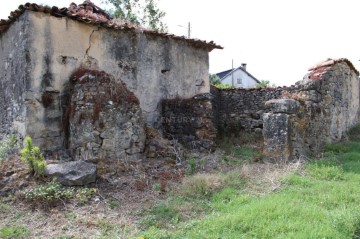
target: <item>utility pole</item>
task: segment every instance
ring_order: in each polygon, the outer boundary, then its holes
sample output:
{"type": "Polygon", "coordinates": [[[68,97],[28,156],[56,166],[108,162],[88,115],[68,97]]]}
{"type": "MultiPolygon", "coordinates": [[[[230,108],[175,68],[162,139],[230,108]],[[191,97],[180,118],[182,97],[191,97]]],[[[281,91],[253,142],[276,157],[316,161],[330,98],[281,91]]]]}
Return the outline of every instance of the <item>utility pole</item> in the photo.
{"type": "Polygon", "coordinates": [[[232,87],[234,87],[234,61],[232,58],[232,87]]]}
{"type": "Polygon", "coordinates": [[[189,21],[187,27],[180,25],[177,26],[182,27],[187,29],[187,36],[190,40],[191,34],[191,24],[189,21]]]}
{"type": "Polygon", "coordinates": [[[188,36],[189,40],[191,36],[191,24],[192,23],[188,22],[188,36]]]}

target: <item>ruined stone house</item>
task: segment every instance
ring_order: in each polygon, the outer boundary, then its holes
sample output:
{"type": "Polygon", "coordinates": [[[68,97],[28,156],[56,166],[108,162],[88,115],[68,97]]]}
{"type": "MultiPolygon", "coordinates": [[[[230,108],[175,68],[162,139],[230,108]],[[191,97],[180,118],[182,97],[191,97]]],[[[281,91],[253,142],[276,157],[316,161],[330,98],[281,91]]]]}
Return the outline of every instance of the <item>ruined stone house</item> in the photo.
{"type": "Polygon", "coordinates": [[[145,126],[161,130],[161,103],[162,99],[189,98],[209,91],[208,73],[209,51],[222,48],[214,43],[152,31],[114,20],[102,10],[89,1],[79,5],[72,4],[67,8],[47,7],[29,3],[22,5],[5,20],[0,20],[0,55],[2,63],[0,67],[0,103],[2,110],[0,117],[0,135],[15,133],[22,137],[28,135],[32,137],[35,144],[45,151],[55,152],[65,148],[71,149],[73,156],[88,148],[105,151],[109,155],[117,157],[139,153],[144,150],[145,137],[145,126]]]}
{"type": "Polygon", "coordinates": [[[187,148],[206,151],[214,150],[216,137],[233,135],[240,136],[245,131],[263,136],[265,158],[272,161],[286,161],[313,156],[320,152],[326,143],[336,142],[342,139],[347,131],[359,121],[359,73],[348,59],[327,60],[312,68],[302,81],[291,87],[258,89],[217,89],[209,86],[208,75],[208,52],[221,47],[213,43],[151,31],[115,21],[104,12],[89,1],[79,5],[73,4],[68,8],[45,7],[34,4],[23,5],[6,20],[0,20],[0,55],[2,62],[0,72],[0,104],[3,110],[0,116],[0,136],[15,133],[21,138],[28,135],[46,152],[57,154],[63,150],[70,153],[73,159],[81,158],[87,160],[104,156],[109,159],[120,159],[145,154],[149,157],[155,157],[161,151],[161,138],[175,139],[187,148]]]}

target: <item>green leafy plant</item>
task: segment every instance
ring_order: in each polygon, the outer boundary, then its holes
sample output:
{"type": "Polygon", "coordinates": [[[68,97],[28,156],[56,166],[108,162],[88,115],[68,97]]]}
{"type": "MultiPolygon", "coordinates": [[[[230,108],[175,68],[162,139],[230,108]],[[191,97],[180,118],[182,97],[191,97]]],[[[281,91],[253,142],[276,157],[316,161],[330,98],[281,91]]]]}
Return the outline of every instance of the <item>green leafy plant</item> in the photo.
{"type": "Polygon", "coordinates": [[[89,199],[96,193],[96,189],[92,188],[77,188],[79,189],[71,188],[65,188],[60,185],[57,181],[53,181],[47,183],[43,185],[38,186],[31,190],[25,192],[25,198],[31,201],[46,203],[46,204],[61,201],[65,201],[69,199],[74,199],[78,201],[82,204],[88,202],[89,199]]]}
{"type": "Polygon", "coordinates": [[[119,206],[120,205],[120,201],[118,200],[112,200],[109,202],[109,206],[112,210],[113,209],[119,206]]]}
{"type": "Polygon", "coordinates": [[[80,203],[84,204],[88,202],[91,197],[95,194],[97,190],[94,188],[78,188],[78,189],[73,191],[73,197],[75,197],[80,203]]]}
{"type": "Polygon", "coordinates": [[[155,191],[161,191],[161,184],[159,183],[155,183],[152,185],[152,189],[155,191]]]}
{"type": "Polygon", "coordinates": [[[27,162],[32,172],[33,173],[37,176],[41,176],[43,175],[45,171],[46,163],[43,155],[40,150],[38,146],[33,146],[31,137],[26,137],[25,140],[25,146],[21,151],[21,160],[27,162]]]}
{"type": "Polygon", "coordinates": [[[190,175],[194,174],[196,171],[196,159],[194,158],[190,158],[189,161],[189,166],[187,170],[187,174],[190,175]]]}
{"type": "Polygon", "coordinates": [[[65,199],[69,199],[73,196],[73,192],[74,193],[72,188],[64,189],[58,182],[54,181],[50,182],[49,182],[44,185],[39,186],[25,193],[25,198],[29,200],[36,201],[42,201],[51,202],[65,199]]]}

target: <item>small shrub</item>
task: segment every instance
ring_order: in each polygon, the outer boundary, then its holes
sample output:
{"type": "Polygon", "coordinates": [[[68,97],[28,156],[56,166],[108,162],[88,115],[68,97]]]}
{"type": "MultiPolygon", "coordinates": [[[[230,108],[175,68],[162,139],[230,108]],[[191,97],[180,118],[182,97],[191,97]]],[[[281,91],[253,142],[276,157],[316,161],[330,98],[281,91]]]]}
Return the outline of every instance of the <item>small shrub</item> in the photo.
{"type": "Polygon", "coordinates": [[[161,191],[161,184],[160,183],[156,183],[152,185],[152,189],[155,191],[161,191]]]}
{"type": "Polygon", "coordinates": [[[212,195],[223,187],[224,183],[224,178],[218,175],[204,174],[201,174],[186,178],[183,182],[180,189],[180,194],[186,197],[201,199],[209,199],[212,195]]]}
{"type": "Polygon", "coordinates": [[[229,172],[224,175],[224,186],[231,188],[238,189],[243,188],[246,183],[246,180],[241,176],[240,172],[236,171],[231,171],[233,172],[229,172]]]}
{"type": "Polygon", "coordinates": [[[45,171],[46,163],[43,155],[38,147],[32,145],[32,140],[30,137],[26,137],[25,140],[25,145],[23,149],[21,151],[21,159],[26,162],[27,162],[32,172],[33,173],[37,176],[41,176],[43,175],[45,171]]]}
{"type": "Polygon", "coordinates": [[[120,205],[120,201],[116,200],[112,200],[109,202],[109,206],[112,210],[113,209],[119,206],[120,205]]]}
{"type": "Polygon", "coordinates": [[[194,158],[190,158],[189,161],[189,166],[187,170],[187,174],[190,175],[194,174],[196,171],[196,159],[194,158]]]}

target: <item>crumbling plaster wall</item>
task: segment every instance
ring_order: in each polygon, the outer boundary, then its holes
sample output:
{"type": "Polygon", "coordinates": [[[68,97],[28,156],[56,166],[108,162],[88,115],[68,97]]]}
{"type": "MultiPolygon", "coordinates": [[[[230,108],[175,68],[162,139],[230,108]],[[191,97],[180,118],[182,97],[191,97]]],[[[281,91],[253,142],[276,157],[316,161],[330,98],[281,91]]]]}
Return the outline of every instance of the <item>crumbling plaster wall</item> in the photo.
{"type": "Polygon", "coordinates": [[[25,134],[26,109],[25,104],[32,104],[35,102],[28,101],[27,95],[25,93],[30,81],[29,65],[28,64],[30,55],[29,48],[29,22],[26,15],[24,17],[24,21],[19,21],[14,23],[11,29],[0,35],[0,54],[1,58],[0,71],[0,105],[1,109],[0,118],[0,138],[2,138],[9,134],[13,134],[17,132],[21,134],[25,134]]]}
{"type": "Polygon", "coordinates": [[[20,22],[26,21],[29,33],[37,33],[29,35],[30,68],[29,73],[30,88],[26,90],[32,97],[33,105],[29,105],[27,114],[28,120],[26,126],[27,133],[34,138],[34,142],[44,148],[51,150],[58,150],[63,146],[64,136],[60,119],[63,113],[64,99],[70,75],[79,68],[90,68],[94,70],[101,70],[123,81],[129,90],[135,93],[140,102],[140,106],[148,125],[155,128],[161,126],[160,117],[161,106],[160,101],[164,98],[174,98],[178,96],[189,98],[197,94],[209,91],[208,76],[208,51],[190,46],[185,42],[157,36],[145,35],[140,30],[132,31],[110,30],[93,25],[80,23],[67,18],[56,18],[43,13],[26,11],[20,18],[20,22]],[[43,107],[43,94],[51,94],[55,100],[47,107],[43,107]]]}

